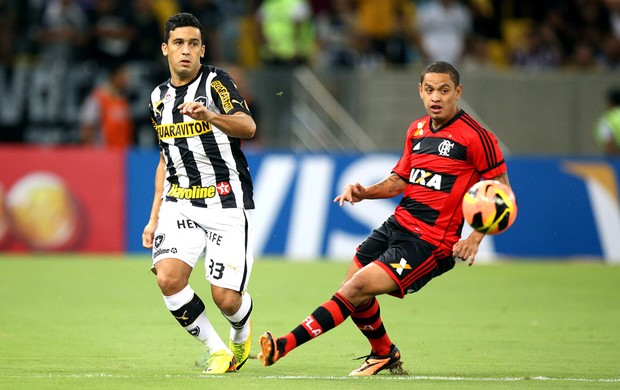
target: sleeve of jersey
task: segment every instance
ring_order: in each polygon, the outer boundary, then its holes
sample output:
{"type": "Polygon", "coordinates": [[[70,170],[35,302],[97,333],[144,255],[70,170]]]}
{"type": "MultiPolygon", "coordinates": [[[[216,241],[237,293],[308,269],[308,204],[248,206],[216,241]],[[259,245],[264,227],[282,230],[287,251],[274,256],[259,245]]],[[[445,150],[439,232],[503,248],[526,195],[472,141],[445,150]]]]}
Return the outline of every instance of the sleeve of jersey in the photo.
{"type": "Polygon", "coordinates": [[[247,104],[243,98],[239,93],[231,77],[226,72],[220,71],[214,79],[212,80],[210,85],[215,104],[223,114],[232,114],[236,112],[241,111],[249,115],[251,115],[247,104]]]}
{"type": "Polygon", "coordinates": [[[491,132],[487,131],[478,132],[478,137],[474,138],[470,149],[473,153],[473,161],[476,169],[481,175],[483,179],[491,179],[507,172],[507,170],[504,158],[497,139],[491,132]]]}
{"type": "Polygon", "coordinates": [[[408,130],[402,155],[397,163],[392,170],[392,172],[398,174],[404,181],[408,182],[410,176],[411,170],[411,165],[410,158],[412,151],[411,130],[414,124],[411,124],[408,130]]]}
{"type": "Polygon", "coordinates": [[[148,105],[151,122],[154,128],[158,127],[157,126],[156,119],[154,111],[152,101],[151,103],[150,101],[148,105]]]}

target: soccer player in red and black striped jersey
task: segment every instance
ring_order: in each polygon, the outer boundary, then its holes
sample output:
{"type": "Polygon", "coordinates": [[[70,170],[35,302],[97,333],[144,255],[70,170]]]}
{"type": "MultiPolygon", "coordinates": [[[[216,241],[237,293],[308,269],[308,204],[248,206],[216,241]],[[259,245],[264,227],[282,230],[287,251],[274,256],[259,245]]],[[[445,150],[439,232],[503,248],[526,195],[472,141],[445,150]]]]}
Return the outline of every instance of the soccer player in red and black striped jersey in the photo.
{"type": "Polygon", "coordinates": [[[143,247],[152,248],[153,267],[166,307],[185,330],[204,345],[209,356],[204,373],[219,374],[240,369],[248,359],[251,343],[251,314],[253,305],[247,287],[253,265],[252,242],[252,227],[246,210],[254,208],[252,183],[247,161],[241,149],[241,140],[254,137],[256,126],[247,104],[238,91],[231,77],[222,69],[200,63],[205,51],[202,26],[196,17],[188,13],[178,13],[167,20],[161,51],[168,61],[171,78],[153,89],[150,104],[151,118],[159,139],[160,159],[155,175],[155,194],[149,220],[143,231],[143,247]],[[231,325],[228,346],[218,335],[207,316],[205,304],[188,283],[196,263],[203,258],[206,262],[206,279],[210,282],[213,301],[231,325]]]}
{"type": "Polygon", "coordinates": [[[402,199],[394,213],[359,246],[342,285],[332,298],[320,306],[289,334],[276,338],[269,331],[260,336],[261,351],[259,357],[265,366],[271,365],[297,347],[337,326],[349,316],[371,344],[371,351],[362,365],[349,374],[355,376],[370,376],[387,369],[397,372],[401,371],[400,352],[388,335],[381,318],[377,295],[387,294],[402,298],[406,295],[418,291],[432,279],[452,269],[457,258],[466,261],[472,266],[484,234],[475,231],[461,241],[461,232],[464,221],[461,208],[463,196],[472,185],[482,179],[493,179],[509,185],[506,165],[496,137],[456,105],[462,91],[459,74],[453,66],[445,62],[434,62],[422,71],[418,92],[428,114],[412,122],[407,132],[403,154],[389,176],[377,183],[366,187],[358,183],[348,185],[334,200],[342,206],[346,202],[353,204],[366,199],[389,198],[402,195],[402,199]]]}

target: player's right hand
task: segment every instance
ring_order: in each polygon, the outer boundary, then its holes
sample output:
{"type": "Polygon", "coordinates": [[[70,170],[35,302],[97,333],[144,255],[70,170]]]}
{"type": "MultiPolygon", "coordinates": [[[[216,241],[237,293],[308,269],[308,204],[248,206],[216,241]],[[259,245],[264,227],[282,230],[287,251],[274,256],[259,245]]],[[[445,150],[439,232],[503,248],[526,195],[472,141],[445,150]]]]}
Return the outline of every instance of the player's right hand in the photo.
{"type": "Polygon", "coordinates": [[[336,202],[341,206],[343,206],[345,202],[349,202],[352,205],[364,199],[363,194],[366,189],[359,182],[354,184],[350,184],[346,186],[342,194],[338,195],[333,201],[336,202]]]}
{"type": "Polygon", "coordinates": [[[154,234],[156,229],[156,224],[152,224],[150,223],[145,226],[145,227],[143,231],[142,238],[142,243],[143,247],[150,249],[153,245],[154,234]]]}

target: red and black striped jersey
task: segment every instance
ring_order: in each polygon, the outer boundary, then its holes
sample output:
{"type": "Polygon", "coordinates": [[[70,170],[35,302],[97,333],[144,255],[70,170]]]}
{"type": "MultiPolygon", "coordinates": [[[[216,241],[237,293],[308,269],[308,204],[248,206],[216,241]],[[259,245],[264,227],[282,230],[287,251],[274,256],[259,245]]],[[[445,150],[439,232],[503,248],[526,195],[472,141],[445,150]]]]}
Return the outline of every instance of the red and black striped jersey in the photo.
{"type": "Polygon", "coordinates": [[[231,77],[223,70],[213,66],[203,65],[196,78],[186,85],[177,87],[171,84],[170,79],[156,87],[151,94],[150,105],[151,118],[159,139],[159,146],[165,160],[166,172],[163,196],[166,201],[182,202],[201,207],[254,209],[252,182],[246,158],[241,149],[240,139],[229,136],[207,121],[197,121],[180,113],[178,106],[184,102],[199,101],[211,111],[223,114],[231,114],[240,111],[250,114],[247,104],[240,95],[231,77]]]}
{"type": "Polygon", "coordinates": [[[420,236],[426,241],[447,251],[451,251],[454,244],[459,240],[463,224],[462,203],[463,196],[471,186],[482,178],[489,179],[500,175],[506,172],[506,165],[496,137],[461,109],[458,114],[443,126],[437,129],[432,128],[430,117],[426,116],[412,122],[408,129],[404,150],[401,158],[392,171],[408,183],[400,203],[395,210],[395,218],[406,229],[420,236]]]}

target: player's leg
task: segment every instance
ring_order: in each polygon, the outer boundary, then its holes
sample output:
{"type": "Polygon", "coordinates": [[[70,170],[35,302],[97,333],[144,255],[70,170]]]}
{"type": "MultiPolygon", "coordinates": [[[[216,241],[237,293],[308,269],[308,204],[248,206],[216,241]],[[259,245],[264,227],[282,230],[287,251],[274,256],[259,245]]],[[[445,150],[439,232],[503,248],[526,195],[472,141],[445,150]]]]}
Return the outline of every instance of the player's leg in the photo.
{"type": "Polygon", "coordinates": [[[158,284],[162,292],[163,298],[167,308],[179,323],[187,332],[204,345],[209,353],[227,348],[206,316],[205,306],[202,300],[189,285],[189,278],[197,260],[204,252],[205,240],[204,232],[192,223],[187,223],[187,216],[180,214],[178,206],[165,203],[161,207],[158,228],[155,235],[153,251],[153,271],[156,275],[158,284]]]}
{"type": "MultiPolygon", "coordinates": [[[[389,294],[402,298],[405,294],[416,292],[432,279],[452,268],[454,261],[443,257],[436,248],[417,237],[413,237],[408,233],[395,229],[392,234],[391,245],[373,264],[383,269],[394,281],[398,287],[389,294]]],[[[365,376],[374,375],[386,368],[395,373],[404,373],[400,359],[400,350],[389,340],[381,319],[379,306],[376,299],[372,299],[367,303],[359,308],[351,317],[357,326],[368,339],[371,345],[371,351],[362,365],[349,374],[355,376],[365,376]]],[[[356,259],[366,259],[363,244],[358,251],[356,259]]]]}
{"type": "Polygon", "coordinates": [[[317,308],[293,330],[284,336],[276,339],[271,333],[267,332],[260,337],[261,351],[259,357],[265,366],[271,365],[297,347],[340,325],[355,309],[356,305],[362,304],[375,296],[393,291],[398,287],[393,280],[387,275],[383,269],[373,264],[359,270],[347,281],[341,287],[332,297],[317,308]]]}
{"type": "Polygon", "coordinates": [[[251,345],[251,337],[252,327],[250,318],[253,307],[253,303],[250,294],[246,291],[240,293],[236,291],[212,285],[212,293],[214,301],[224,316],[230,322],[229,342],[228,346],[230,350],[235,356],[237,364],[236,370],[240,370],[243,367],[249,357],[251,345]]]}
{"type": "Polygon", "coordinates": [[[238,209],[212,210],[210,221],[228,221],[224,224],[218,223],[210,223],[202,225],[207,230],[207,278],[211,284],[213,301],[230,324],[229,341],[228,348],[234,354],[237,364],[237,370],[243,367],[249,356],[251,344],[251,315],[253,307],[252,298],[247,290],[253,264],[252,243],[252,231],[249,219],[244,210],[238,209]]]}
{"type": "MultiPolygon", "coordinates": [[[[371,345],[371,355],[375,355],[380,356],[389,355],[393,348],[393,344],[387,333],[380,314],[380,307],[377,297],[373,297],[362,304],[357,306],[355,310],[351,315],[351,319],[368,340],[371,345]]],[[[361,268],[373,262],[389,249],[390,242],[390,238],[394,233],[395,227],[390,219],[388,220],[357,248],[356,254],[351,268],[361,268]]],[[[354,270],[350,269],[347,275],[348,277],[354,270]]]]}
{"type": "Polygon", "coordinates": [[[217,351],[225,348],[225,345],[207,318],[204,303],[187,282],[192,269],[189,265],[177,259],[169,258],[157,262],[154,269],[157,275],[157,280],[163,295],[166,306],[173,316],[186,331],[205,346],[208,351],[217,351]],[[174,275],[183,275],[178,278],[174,275]]]}
{"type": "MultiPolygon", "coordinates": [[[[349,267],[339,290],[331,299],[320,306],[298,326],[285,336],[277,339],[268,331],[259,338],[262,352],[258,355],[264,366],[272,365],[279,359],[298,346],[342,323],[350,314],[356,310],[356,304],[361,305],[374,296],[370,296],[354,303],[340,293],[343,288],[349,291],[349,287],[359,286],[360,277],[351,282],[364,265],[355,259],[349,267]]],[[[376,257],[386,249],[389,236],[389,232],[386,226],[386,222],[372,233],[364,243],[371,242],[371,247],[377,252],[376,257]]],[[[386,290],[390,291],[395,287],[388,285],[386,290]]],[[[372,274],[364,273],[362,279],[372,274]]],[[[388,278],[387,283],[393,283],[388,278]]]]}

